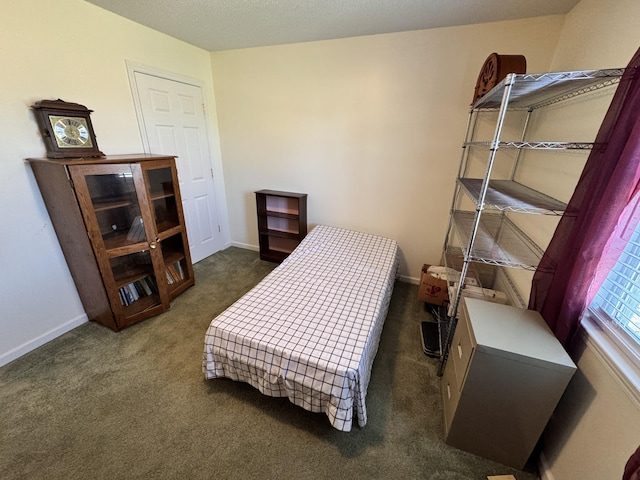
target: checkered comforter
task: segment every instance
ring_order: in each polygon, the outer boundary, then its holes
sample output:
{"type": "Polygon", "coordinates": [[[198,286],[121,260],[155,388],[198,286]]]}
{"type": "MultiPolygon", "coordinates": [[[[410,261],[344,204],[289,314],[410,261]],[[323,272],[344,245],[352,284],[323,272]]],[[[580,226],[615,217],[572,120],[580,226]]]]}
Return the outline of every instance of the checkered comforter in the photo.
{"type": "Polygon", "coordinates": [[[206,333],[203,366],[205,378],[226,377],[248,383],[266,395],[290,398],[291,402],[313,412],[325,412],[334,428],[350,432],[354,411],[361,428],[367,423],[365,400],[372,367],[397,273],[398,263],[397,242],[386,238],[322,225],[315,227],[290,256],[254,288],[212,321],[206,333]]]}

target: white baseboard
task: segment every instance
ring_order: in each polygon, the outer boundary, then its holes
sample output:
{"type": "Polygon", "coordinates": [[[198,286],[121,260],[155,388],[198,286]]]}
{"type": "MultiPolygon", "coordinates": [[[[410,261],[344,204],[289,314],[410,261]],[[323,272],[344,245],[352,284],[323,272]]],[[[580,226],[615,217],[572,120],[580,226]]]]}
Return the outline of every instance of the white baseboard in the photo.
{"type": "Polygon", "coordinates": [[[255,251],[259,251],[259,247],[258,246],[244,243],[231,241],[229,245],[230,246],[232,246],[249,250],[255,251]]]}
{"type": "Polygon", "coordinates": [[[398,278],[398,280],[406,283],[412,284],[419,285],[420,281],[418,278],[401,275],[398,278]]]}
{"type": "Polygon", "coordinates": [[[0,367],[5,365],[30,352],[52,340],[66,333],[83,324],[88,322],[88,318],[86,314],[82,314],[70,320],[65,323],[54,328],[33,339],[29,340],[21,345],[12,349],[7,352],[0,354],[0,367]]]}

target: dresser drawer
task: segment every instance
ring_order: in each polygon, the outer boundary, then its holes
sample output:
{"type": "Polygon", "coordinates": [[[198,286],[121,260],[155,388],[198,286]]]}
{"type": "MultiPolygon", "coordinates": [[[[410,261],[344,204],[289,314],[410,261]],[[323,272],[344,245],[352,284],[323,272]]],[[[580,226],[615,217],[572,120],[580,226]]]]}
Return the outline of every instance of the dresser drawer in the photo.
{"type": "Polygon", "coordinates": [[[456,378],[458,387],[461,388],[464,382],[464,378],[466,374],[473,350],[473,343],[468,320],[467,315],[464,308],[459,308],[459,316],[449,352],[448,362],[453,363],[456,378]]]}
{"type": "Polygon", "coordinates": [[[452,362],[448,362],[441,380],[441,385],[445,423],[445,439],[448,434],[460,397],[460,386],[457,381],[455,371],[452,362]]]}

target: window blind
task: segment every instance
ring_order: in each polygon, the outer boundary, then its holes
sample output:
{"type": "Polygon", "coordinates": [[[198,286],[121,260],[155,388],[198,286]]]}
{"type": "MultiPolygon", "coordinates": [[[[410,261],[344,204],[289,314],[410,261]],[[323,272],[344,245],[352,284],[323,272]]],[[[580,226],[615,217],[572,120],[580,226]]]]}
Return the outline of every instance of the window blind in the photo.
{"type": "Polygon", "coordinates": [[[592,308],[599,308],[609,316],[613,324],[623,330],[636,344],[640,345],[640,223],[632,233],[628,242],[617,262],[609,273],[595,297],[591,305],[592,308]]]}

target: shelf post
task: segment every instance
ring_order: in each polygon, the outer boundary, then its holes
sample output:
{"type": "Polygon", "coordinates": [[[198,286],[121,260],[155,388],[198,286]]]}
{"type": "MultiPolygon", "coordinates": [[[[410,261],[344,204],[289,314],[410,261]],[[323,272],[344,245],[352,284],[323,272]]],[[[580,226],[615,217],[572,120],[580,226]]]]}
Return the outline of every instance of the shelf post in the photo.
{"type": "MultiPolygon", "coordinates": [[[[464,286],[467,273],[480,220],[484,207],[485,199],[496,154],[499,147],[502,128],[504,123],[512,87],[515,80],[515,74],[511,73],[505,77],[505,85],[495,130],[491,145],[489,158],[477,204],[476,212],[472,228],[466,253],[463,252],[463,260],[462,269],[451,311],[449,326],[441,357],[437,375],[442,377],[456,325],[457,311],[464,286]]],[[[452,208],[451,217],[453,213],[454,205],[452,208]]],[[[470,122],[471,116],[468,117],[470,122]]]]}

